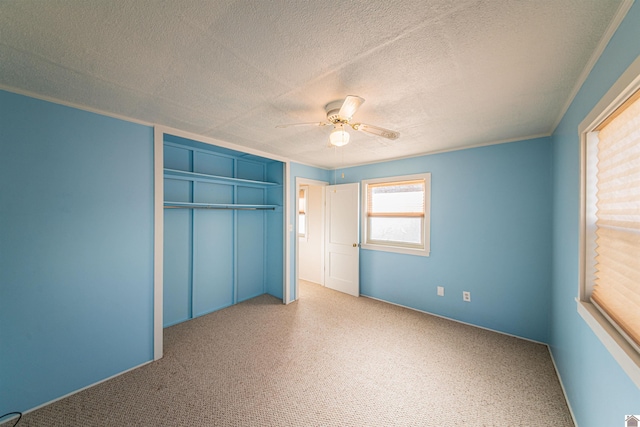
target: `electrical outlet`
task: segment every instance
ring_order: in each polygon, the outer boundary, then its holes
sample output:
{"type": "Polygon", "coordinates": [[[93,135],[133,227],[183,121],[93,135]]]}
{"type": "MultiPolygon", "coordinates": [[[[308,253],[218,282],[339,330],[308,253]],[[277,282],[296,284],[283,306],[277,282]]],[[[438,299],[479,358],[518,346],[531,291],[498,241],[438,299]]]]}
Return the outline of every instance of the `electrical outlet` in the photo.
{"type": "Polygon", "coordinates": [[[472,301],[471,300],[470,292],[468,291],[463,291],[463,301],[468,302],[472,301]]]}
{"type": "Polygon", "coordinates": [[[437,295],[440,296],[444,296],[445,292],[444,294],[444,287],[440,286],[438,286],[437,289],[437,295]]]}

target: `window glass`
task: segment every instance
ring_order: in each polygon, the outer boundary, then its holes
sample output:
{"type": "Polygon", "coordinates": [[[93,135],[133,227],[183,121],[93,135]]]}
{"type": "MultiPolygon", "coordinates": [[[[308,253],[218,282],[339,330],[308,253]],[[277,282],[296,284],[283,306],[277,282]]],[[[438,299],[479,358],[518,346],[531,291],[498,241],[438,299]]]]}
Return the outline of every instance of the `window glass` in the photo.
{"type": "Polygon", "coordinates": [[[307,206],[307,193],[308,187],[305,186],[300,188],[298,196],[298,233],[299,237],[305,238],[307,234],[307,220],[306,216],[307,206]]]}
{"type": "Polygon", "coordinates": [[[374,217],[370,219],[369,229],[371,241],[382,241],[390,243],[394,242],[411,244],[420,246],[422,243],[422,235],[421,230],[422,222],[422,218],[404,218],[382,217],[374,217]]]}

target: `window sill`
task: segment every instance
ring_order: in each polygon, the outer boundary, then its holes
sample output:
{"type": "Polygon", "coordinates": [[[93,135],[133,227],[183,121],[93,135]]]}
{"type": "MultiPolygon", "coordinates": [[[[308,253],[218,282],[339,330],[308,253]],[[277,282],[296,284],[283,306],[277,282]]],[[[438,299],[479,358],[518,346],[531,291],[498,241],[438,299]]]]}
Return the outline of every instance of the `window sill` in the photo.
{"type": "Polygon", "coordinates": [[[593,304],[576,299],[578,312],[599,339],[639,389],[640,387],[640,355],[621,335],[598,310],[593,304]]]}
{"type": "Polygon", "coordinates": [[[430,253],[428,250],[422,249],[405,248],[405,247],[368,244],[363,243],[361,246],[362,249],[397,253],[412,255],[429,257],[430,253]]]}

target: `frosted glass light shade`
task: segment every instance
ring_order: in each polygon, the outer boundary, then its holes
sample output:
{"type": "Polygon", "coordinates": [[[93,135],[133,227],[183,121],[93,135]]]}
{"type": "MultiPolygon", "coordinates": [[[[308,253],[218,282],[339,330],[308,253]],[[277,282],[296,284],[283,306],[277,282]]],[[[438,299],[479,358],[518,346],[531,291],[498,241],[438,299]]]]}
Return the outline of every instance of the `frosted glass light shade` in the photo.
{"type": "Polygon", "coordinates": [[[329,137],[330,141],[330,144],[339,147],[348,144],[350,137],[349,133],[347,133],[345,129],[343,124],[337,124],[331,132],[329,137]]]}

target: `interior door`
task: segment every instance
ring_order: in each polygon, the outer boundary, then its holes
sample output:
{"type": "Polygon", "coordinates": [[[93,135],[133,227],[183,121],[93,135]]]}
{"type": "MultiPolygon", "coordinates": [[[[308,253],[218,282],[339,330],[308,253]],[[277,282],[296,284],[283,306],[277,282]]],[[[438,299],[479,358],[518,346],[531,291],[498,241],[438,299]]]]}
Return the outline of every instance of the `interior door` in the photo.
{"type": "Polygon", "coordinates": [[[335,185],[325,187],[326,203],[325,224],[325,286],[354,296],[359,296],[359,189],[359,183],[335,185]]]}

